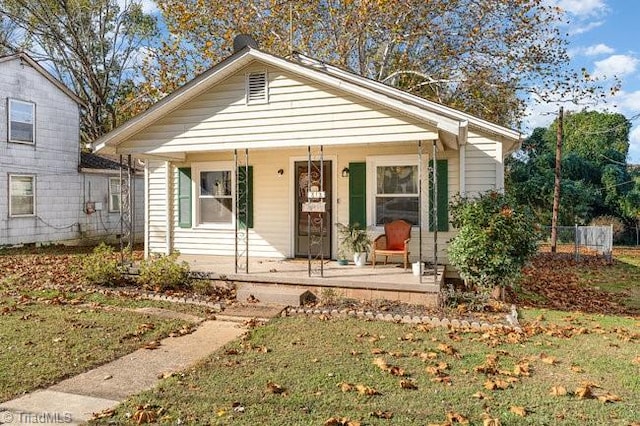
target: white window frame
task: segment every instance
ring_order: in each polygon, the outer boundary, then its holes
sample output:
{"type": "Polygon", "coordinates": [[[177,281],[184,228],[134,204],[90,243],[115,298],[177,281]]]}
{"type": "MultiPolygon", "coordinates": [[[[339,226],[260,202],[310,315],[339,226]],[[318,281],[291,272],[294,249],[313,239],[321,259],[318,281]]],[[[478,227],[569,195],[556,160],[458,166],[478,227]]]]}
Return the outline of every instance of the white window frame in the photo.
{"type": "Polygon", "coordinates": [[[236,173],[234,173],[234,163],[229,161],[218,161],[214,162],[201,162],[192,164],[192,180],[193,184],[192,189],[192,220],[193,227],[209,229],[234,229],[236,217],[236,205],[235,201],[236,197],[236,173]],[[201,172],[223,172],[225,171],[229,172],[231,176],[231,197],[232,202],[231,221],[227,223],[218,223],[202,222],[201,217],[201,204],[200,200],[204,198],[215,198],[215,196],[200,196],[201,182],[201,172]]]}
{"type": "MultiPolygon", "coordinates": [[[[417,166],[418,177],[421,176],[422,170],[417,154],[410,154],[408,155],[366,156],[366,161],[367,175],[366,179],[367,203],[367,222],[378,231],[383,232],[384,226],[376,224],[377,219],[376,216],[377,180],[377,168],[380,166],[417,166]]],[[[413,224],[413,227],[418,227],[422,222],[421,212],[419,207],[418,211],[419,219],[417,224],[413,224]]],[[[406,194],[408,198],[418,197],[419,202],[419,192],[415,194],[406,194]]],[[[394,195],[396,198],[398,195],[394,195]]]]}
{"type": "Polygon", "coordinates": [[[37,184],[36,175],[26,174],[8,174],[8,195],[9,213],[9,217],[13,218],[26,217],[32,217],[36,216],[37,206],[36,192],[37,184]],[[13,214],[12,197],[12,180],[16,177],[26,177],[31,178],[32,182],[32,193],[33,203],[33,212],[28,214],[13,214]]]}
{"type": "Polygon", "coordinates": [[[109,177],[108,182],[108,209],[109,213],[119,213],[121,210],[122,202],[120,185],[121,185],[119,177],[109,177]],[[117,194],[112,193],[112,181],[116,181],[120,190],[117,194]],[[113,194],[118,196],[118,205],[114,207],[113,198],[113,194]]]}
{"type": "Polygon", "coordinates": [[[267,70],[251,72],[245,73],[245,101],[247,105],[263,104],[267,104],[269,101],[269,76],[267,70]],[[251,86],[250,82],[253,75],[264,75],[264,98],[254,99],[250,96],[251,86]]]}
{"type": "Polygon", "coordinates": [[[11,98],[8,98],[7,117],[7,123],[8,141],[13,143],[17,143],[30,145],[34,145],[36,140],[36,112],[35,103],[11,98]],[[12,133],[12,119],[11,121],[12,116],[13,104],[15,103],[29,106],[31,107],[32,131],[32,141],[26,141],[22,140],[14,139],[12,133]]]}

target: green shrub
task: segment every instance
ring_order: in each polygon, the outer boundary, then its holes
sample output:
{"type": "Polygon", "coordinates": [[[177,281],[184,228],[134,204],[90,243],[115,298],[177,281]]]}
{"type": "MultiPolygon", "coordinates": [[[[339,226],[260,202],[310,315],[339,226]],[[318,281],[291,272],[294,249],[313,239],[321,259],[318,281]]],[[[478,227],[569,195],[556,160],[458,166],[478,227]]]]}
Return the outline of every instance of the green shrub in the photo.
{"type": "Polygon", "coordinates": [[[458,196],[451,204],[452,222],[453,226],[459,229],[459,233],[451,241],[448,248],[449,260],[458,270],[462,278],[469,284],[487,292],[498,286],[513,286],[521,276],[521,270],[525,263],[537,252],[537,242],[540,232],[533,215],[528,209],[522,206],[517,206],[503,194],[491,191],[474,198],[466,198],[458,196]]]}
{"type": "Polygon", "coordinates": [[[189,286],[189,275],[190,269],[188,263],[184,261],[178,262],[179,253],[175,252],[170,255],[159,255],[155,254],[150,258],[145,260],[141,263],[137,283],[143,287],[152,289],[156,291],[175,290],[189,286]]]}
{"type": "Polygon", "coordinates": [[[103,242],[93,249],[92,253],[85,256],[82,262],[82,272],[85,279],[89,282],[94,284],[115,286],[124,283],[124,276],[116,254],[113,248],[103,242]]]}

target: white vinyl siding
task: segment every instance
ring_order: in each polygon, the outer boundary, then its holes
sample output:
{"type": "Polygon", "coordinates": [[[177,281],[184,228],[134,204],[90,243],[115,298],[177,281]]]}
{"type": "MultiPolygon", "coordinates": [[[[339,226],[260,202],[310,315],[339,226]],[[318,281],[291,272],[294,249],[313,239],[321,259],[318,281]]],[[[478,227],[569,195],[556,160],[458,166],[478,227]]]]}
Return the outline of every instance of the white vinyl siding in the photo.
{"type": "Polygon", "coordinates": [[[9,217],[15,217],[34,216],[36,211],[36,177],[32,175],[9,175],[9,217]]]}
{"type": "Polygon", "coordinates": [[[161,161],[148,161],[148,177],[147,198],[148,202],[147,209],[148,220],[147,229],[150,252],[166,253],[167,248],[167,244],[166,240],[167,236],[167,212],[166,208],[167,204],[167,198],[170,194],[166,191],[168,186],[165,178],[166,172],[165,162],[161,161]]]}
{"type": "MultiPolygon", "coordinates": [[[[251,150],[249,163],[253,166],[254,198],[254,227],[249,230],[250,256],[254,258],[285,258],[293,255],[291,245],[293,230],[291,213],[293,177],[290,167],[291,158],[303,158],[307,149],[251,150]],[[281,177],[277,172],[280,168],[285,172],[281,177]]],[[[232,161],[232,153],[210,153],[188,156],[188,161],[173,164],[171,227],[173,248],[183,254],[233,256],[235,248],[234,229],[213,229],[205,227],[179,228],[178,223],[178,168],[191,166],[193,177],[195,163],[232,161]]],[[[416,157],[417,143],[413,143],[339,147],[325,149],[325,158],[335,158],[334,167],[338,175],[334,177],[336,203],[334,209],[333,223],[347,223],[349,216],[348,188],[349,178],[340,176],[340,171],[351,162],[364,162],[367,156],[387,156],[400,155],[416,157]]],[[[166,199],[163,162],[150,162],[149,173],[149,209],[150,251],[164,253],[166,249],[166,220],[164,213],[166,199]]],[[[459,165],[457,152],[450,151],[438,158],[447,159],[449,170],[448,186],[450,198],[456,194],[459,183],[459,165]]],[[[432,234],[428,232],[428,215],[426,204],[422,213],[423,233],[423,252],[426,260],[431,255],[433,245],[432,234]]],[[[450,232],[438,232],[438,254],[440,262],[446,262],[446,244],[455,233],[450,226],[450,232]]],[[[410,248],[413,257],[418,255],[418,227],[413,227],[410,248]]],[[[338,248],[334,228],[333,255],[338,248]]],[[[423,176],[423,190],[427,191],[427,180],[423,176]]],[[[426,154],[423,159],[426,165],[428,160],[426,154]]],[[[428,203],[425,195],[423,202],[428,203]]]]}
{"type": "Polygon", "coordinates": [[[383,108],[350,95],[344,95],[313,82],[272,69],[268,70],[268,104],[246,105],[246,92],[245,73],[260,72],[260,67],[256,65],[234,75],[188,103],[180,107],[122,144],[122,148],[158,153],[208,151],[234,149],[241,145],[258,148],[276,145],[280,146],[335,145],[341,144],[399,142],[434,139],[437,135],[433,128],[387,108],[383,108]]]}
{"type": "Polygon", "coordinates": [[[35,103],[12,99],[8,99],[8,138],[9,142],[32,144],[35,143],[35,103]]]}
{"type": "Polygon", "coordinates": [[[468,138],[468,143],[465,149],[465,193],[470,196],[476,195],[497,188],[496,157],[496,141],[475,133],[470,132],[468,138]]]}

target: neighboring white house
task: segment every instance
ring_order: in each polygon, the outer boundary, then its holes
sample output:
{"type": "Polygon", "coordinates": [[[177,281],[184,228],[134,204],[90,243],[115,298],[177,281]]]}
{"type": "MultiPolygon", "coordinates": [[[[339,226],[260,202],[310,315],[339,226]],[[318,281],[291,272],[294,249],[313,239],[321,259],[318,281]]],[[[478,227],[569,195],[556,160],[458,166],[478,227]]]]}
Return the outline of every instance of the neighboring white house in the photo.
{"type": "MultiPolygon", "coordinates": [[[[0,246],[34,243],[69,242],[80,242],[113,237],[120,233],[119,193],[118,170],[113,170],[114,164],[105,159],[101,170],[80,163],[80,116],[81,100],[26,54],[20,53],[0,58],[0,246]]],[[[138,221],[140,235],[142,235],[142,180],[137,178],[140,198],[138,221]]]]}
{"type": "Polygon", "coordinates": [[[437,148],[439,257],[446,262],[446,243],[453,235],[448,220],[447,201],[457,193],[471,194],[504,187],[503,159],[519,145],[520,133],[298,54],[286,59],[246,46],[93,144],[97,152],[134,155],[145,160],[146,242],[147,252],[168,252],[178,249],[182,254],[225,255],[235,254],[236,228],[249,224],[249,256],[285,258],[308,255],[308,215],[302,211],[310,195],[324,201],[325,256],[335,258],[338,245],[336,223],[360,222],[381,233],[384,222],[401,217],[414,224],[411,253],[414,260],[418,253],[418,227],[422,225],[424,253],[433,250],[432,221],[429,216],[430,176],[428,172],[434,144],[437,148]],[[321,154],[325,170],[317,168],[321,154]],[[237,196],[247,190],[249,198],[237,196]],[[311,157],[312,170],[307,169],[311,157]]]}

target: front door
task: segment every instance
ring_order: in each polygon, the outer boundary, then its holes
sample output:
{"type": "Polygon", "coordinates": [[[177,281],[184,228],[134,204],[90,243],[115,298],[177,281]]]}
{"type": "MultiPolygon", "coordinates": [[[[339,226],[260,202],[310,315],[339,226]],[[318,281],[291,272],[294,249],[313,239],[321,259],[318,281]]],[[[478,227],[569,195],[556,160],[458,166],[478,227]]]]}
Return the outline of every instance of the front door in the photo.
{"type": "Polygon", "coordinates": [[[313,161],[310,173],[311,177],[309,180],[309,170],[307,161],[298,161],[294,163],[295,175],[295,196],[296,200],[295,229],[295,257],[307,257],[310,251],[312,256],[318,256],[322,250],[323,257],[327,259],[331,257],[332,191],[331,161],[323,161],[322,184],[321,183],[320,162],[313,161]],[[325,213],[315,212],[309,213],[304,211],[303,207],[308,201],[315,202],[325,201],[325,213]],[[321,189],[324,193],[324,199],[308,200],[309,191],[320,193],[321,189]]]}

